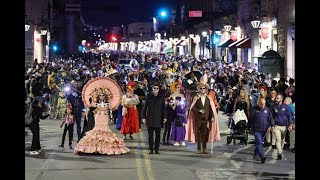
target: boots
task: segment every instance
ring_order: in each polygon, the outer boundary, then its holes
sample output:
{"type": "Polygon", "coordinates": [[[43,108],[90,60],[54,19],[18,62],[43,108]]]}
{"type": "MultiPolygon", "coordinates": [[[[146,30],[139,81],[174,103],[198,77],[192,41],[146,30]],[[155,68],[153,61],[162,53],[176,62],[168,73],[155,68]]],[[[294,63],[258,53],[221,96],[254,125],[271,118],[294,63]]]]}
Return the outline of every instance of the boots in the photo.
{"type": "Polygon", "coordinates": [[[201,153],[201,149],[197,149],[197,154],[200,154],[201,153]]]}
{"type": "Polygon", "coordinates": [[[206,149],[203,149],[203,154],[207,154],[207,153],[206,149]]]}

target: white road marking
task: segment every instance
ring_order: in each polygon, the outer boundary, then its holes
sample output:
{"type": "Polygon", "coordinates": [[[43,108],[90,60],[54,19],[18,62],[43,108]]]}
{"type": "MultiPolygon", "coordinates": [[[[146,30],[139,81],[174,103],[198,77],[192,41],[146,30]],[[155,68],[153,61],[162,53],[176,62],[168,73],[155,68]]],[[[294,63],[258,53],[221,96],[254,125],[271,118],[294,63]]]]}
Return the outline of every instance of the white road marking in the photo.
{"type": "Polygon", "coordinates": [[[231,160],[230,161],[230,162],[235,168],[240,169],[240,165],[237,163],[235,162],[237,161],[231,160]]]}
{"type": "Polygon", "coordinates": [[[277,156],[277,151],[275,150],[272,152],[272,156],[271,154],[272,159],[271,160],[266,163],[268,164],[274,164],[278,161],[275,159],[277,156]]]}
{"type": "Polygon", "coordinates": [[[235,154],[239,152],[249,148],[253,146],[253,144],[249,144],[251,145],[248,144],[247,146],[244,147],[234,151],[235,152],[229,153],[224,153],[225,156],[229,158],[235,154]]]}

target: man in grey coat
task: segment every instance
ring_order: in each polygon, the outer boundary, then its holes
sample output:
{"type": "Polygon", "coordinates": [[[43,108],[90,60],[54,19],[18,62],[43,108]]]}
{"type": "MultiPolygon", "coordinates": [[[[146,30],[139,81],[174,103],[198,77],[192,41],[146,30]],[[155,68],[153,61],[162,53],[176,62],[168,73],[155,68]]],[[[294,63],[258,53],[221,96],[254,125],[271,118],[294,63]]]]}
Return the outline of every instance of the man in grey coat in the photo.
{"type": "Polygon", "coordinates": [[[152,86],[152,93],[148,94],[146,98],[145,103],[142,114],[142,120],[144,124],[148,127],[149,151],[150,149],[149,154],[153,154],[154,149],[156,154],[159,154],[160,138],[161,124],[166,122],[167,118],[166,108],[165,103],[165,98],[163,95],[159,94],[159,86],[160,85],[156,84],[152,86]],[[153,136],[155,130],[155,142],[153,136]]]}

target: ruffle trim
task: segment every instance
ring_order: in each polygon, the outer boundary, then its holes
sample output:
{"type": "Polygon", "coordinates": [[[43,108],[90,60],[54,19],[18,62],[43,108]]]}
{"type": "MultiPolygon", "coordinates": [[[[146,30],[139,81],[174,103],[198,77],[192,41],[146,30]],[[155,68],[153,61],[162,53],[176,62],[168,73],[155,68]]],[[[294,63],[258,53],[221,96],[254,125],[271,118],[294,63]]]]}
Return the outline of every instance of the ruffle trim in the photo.
{"type": "Polygon", "coordinates": [[[94,153],[101,154],[114,155],[118,155],[128,153],[130,151],[127,147],[121,146],[123,147],[111,147],[95,146],[77,145],[75,149],[75,152],[78,153],[94,153]]]}
{"type": "Polygon", "coordinates": [[[88,153],[95,153],[111,155],[124,154],[130,151],[127,147],[124,146],[124,141],[120,138],[114,133],[109,130],[105,130],[97,129],[94,128],[86,133],[86,135],[80,140],[75,148],[76,153],[77,152],[88,153]]]}

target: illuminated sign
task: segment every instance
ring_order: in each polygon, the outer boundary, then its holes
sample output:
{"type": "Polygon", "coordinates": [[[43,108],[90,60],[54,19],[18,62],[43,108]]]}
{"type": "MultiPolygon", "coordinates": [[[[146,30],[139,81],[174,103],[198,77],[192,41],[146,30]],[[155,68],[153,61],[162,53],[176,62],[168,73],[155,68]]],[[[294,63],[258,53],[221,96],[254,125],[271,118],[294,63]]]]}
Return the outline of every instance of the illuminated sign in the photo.
{"type": "Polygon", "coordinates": [[[202,17],[202,11],[189,11],[189,17],[202,17]]]}

